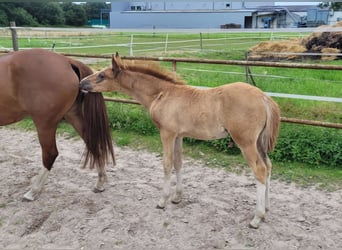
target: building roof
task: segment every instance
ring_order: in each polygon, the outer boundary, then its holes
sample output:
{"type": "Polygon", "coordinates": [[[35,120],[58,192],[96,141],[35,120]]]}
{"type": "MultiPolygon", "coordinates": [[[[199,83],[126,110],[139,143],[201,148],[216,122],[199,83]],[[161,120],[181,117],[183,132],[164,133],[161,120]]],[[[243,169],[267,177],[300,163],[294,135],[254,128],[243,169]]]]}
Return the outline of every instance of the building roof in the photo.
{"type": "Polygon", "coordinates": [[[256,11],[260,12],[269,11],[277,11],[286,10],[290,12],[305,12],[309,9],[315,9],[319,8],[317,6],[309,5],[291,5],[287,6],[286,5],[282,6],[261,6],[257,8],[256,7],[256,11]]]}

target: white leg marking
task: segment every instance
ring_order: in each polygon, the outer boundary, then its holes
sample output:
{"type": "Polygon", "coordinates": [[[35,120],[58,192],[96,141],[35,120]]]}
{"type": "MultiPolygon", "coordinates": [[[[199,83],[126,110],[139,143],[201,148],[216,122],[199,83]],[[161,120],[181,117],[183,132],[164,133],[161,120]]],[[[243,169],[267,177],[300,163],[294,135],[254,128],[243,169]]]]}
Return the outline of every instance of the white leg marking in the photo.
{"type": "Polygon", "coordinates": [[[24,195],[24,199],[31,201],[35,200],[41,191],[43,187],[50,172],[50,171],[43,167],[38,175],[39,176],[36,176],[32,186],[30,190],[24,195]]]}
{"type": "Polygon", "coordinates": [[[104,185],[107,179],[106,173],[105,170],[103,170],[99,169],[98,172],[98,179],[95,187],[94,190],[95,193],[99,192],[103,192],[105,190],[104,185]]]}
{"type": "Polygon", "coordinates": [[[177,180],[176,187],[176,192],[172,200],[173,203],[177,203],[181,202],[182,198],[183,191],[182,178],[183,180],[182,175],[182,169],[180,169],[176,171],[176,176],[177,180]]]}
{"type": "Polygon", "coordinates": [[[158,204],[159,209],[160,208],[164,208],[166,206],[166,202],[167,202],[170,196],[170,191],[171,179],[171,175],[169,175],[164,177],[164,183],[162,196],[158,204]]]}
{"type": "Polygon", "coordinates": [[[267,178],[266,183],[266,187],[265,202],[265,210],[268,211],[270,210],[270,196],[269,198],[270,191],[271,175],[268,175],[267,178]]]}
{"type": "Polygon", "coordinates": [[[253,219],[250,223],[250,226],[253,228],[258,228],[261,221],[262,220],[264,219],[265,213],[265,208],[266,186],[267,185],[263,184],[257,180],[256,182],[257,184],[257,199],[256,210],[255,215],[253,219]]]}

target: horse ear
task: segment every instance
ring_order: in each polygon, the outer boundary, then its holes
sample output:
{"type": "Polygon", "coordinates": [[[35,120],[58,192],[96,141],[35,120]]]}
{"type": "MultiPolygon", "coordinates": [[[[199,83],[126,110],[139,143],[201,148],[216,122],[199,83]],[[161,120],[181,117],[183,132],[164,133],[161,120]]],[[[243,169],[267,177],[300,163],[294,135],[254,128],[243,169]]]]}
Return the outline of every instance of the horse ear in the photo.
{"type": "Polygon", "coordinates": [[[119,58],[118,53],[117,51],[115,57],[113,54],[112,57],[112,67],[113,71],[119,71],[121,70],[120,63],[120,56],[119,58]]]}
{"type": "Polygon", "coordinates": [[[117,52],[116,51],[116,56],[112,55],[112,69],[114,76],[115,79],[121,71],[121,68],[120,57],[119,57],[117,52]]]}

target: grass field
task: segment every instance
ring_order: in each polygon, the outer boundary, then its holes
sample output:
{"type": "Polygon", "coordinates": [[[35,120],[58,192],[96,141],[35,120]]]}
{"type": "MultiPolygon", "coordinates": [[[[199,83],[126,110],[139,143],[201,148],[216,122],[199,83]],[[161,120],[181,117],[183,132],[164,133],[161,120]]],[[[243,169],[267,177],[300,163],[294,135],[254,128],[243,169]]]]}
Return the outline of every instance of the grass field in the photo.
{"type": "MultiPolygon", "coordinates": [[[[289,37],[301,37],[309,34],[279,33],[207,33],[199,34],[191,33],[187,34],[147,33],[102,32],[92,33],[80,31],[53,33],[48,32],[30,33],[22,31],[19,35],[19,45],[20,49],[33,47],[54,48],[56,52],[94,54],[112,54],[117,51],[123,56],[132,54],[136,56],[160,56],[198,58],[203,59],[244,60],[246,53],[250,47],[262,41],[273,39],[285,39],[289,37]]],[[[339,71],[261,67],[250,67],[251,71],[258,87],[265,91],[270,92],[332,97],[342,98],[342,75],[339,71]]],[[[114,103],[107,103],[112,122],[113,131],[115,140],[118,145],[127,145],[146,148],[150,150],[157,151],[161,149],[160,143],[157,133],[146,112],[139,106],[114,103]]],[[[283,180],[296,182],[305,185],[320,183],[322,188],[334,189],[335,186],[342,187],[342,173],[341,168],[331,168],[327,162],[325,167],[317,167],[317,164],[294,162],[290,161],[275,162],[274,175],[283,180]]],[[[227,83],[246,80],[245,68],[240,66],[185,63],[177,63],[177,73],[183,77],[190,85],[215,87],[227,83]]],[[[274,98],[281,108],[282,116],[338,123],[342,123],[342,103],[323,102],[302,100],[298,99],[274,98]]],[[[190,141],[185,144],[185,154],[198,159],[202,159],[211,165],[226,166],[245,165],[241,155],[237,152],[226,152],[222,153],[216,147],[190,141]]],[[[318,146],[336,148],[336,141],[342,141],[342,131],[331,129],[316,129],[319,133],[330,134],[336,139],[331,145],[321,144],[310,137],[303,139],[317,143],[312,146],[318,146]]],[[[296,131],[303,131],[303,125],[284,125],[281,132],[285,138],[289,136],[296,131]]],[[[0,48],[10,48],[12,43],[11,38],[0,33],[0,48]]],[[[97,70],[109,65],[110,60],[89,64],[97,70]]],[[[325,62],[306,59],[305,63],[312,63],[341,65],[342,61],[325,62]]],[[[293,143],[291,150],[301,153],[296,144],[291,140],[290,147],[293,143]]],[[[60,129],[70,131],[69,127],[62,124],[60,129]]],[[[241,168],[228,167],[232,171],[241,171],[241,168]]],[[[171,69],[171,63],[161,63],[166,67],[171,69]]],[[[105,93],[110,97],[117,94],[105,93]]],[[[331,152],[336,155],[336,150],[331,152]]]]}

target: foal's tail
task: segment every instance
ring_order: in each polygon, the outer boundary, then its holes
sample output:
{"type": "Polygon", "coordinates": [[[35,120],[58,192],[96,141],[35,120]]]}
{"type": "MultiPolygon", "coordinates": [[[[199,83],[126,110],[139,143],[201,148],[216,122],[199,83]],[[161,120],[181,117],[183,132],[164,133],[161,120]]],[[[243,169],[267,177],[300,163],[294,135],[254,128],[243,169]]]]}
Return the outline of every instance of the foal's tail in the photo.
{"type": "MultiPolygon", "coordinates": [[[[85,160],[83,166],[84,168],[89,163],[91,170],[95,166],[103,170],[110,157],[115,166],[115,158],[107,111],[102,93],[84,93],[80,92],[76,101],[82,103],[82,107],[80,111],[83,122],[83,129],[82,134],[86,145],[85,160]]],[[[68,58],[73,69],[78,76],[79,80],[93,73],[90,68],[81,62],[68,58]]]]}
{"type": "Polygon", "coordinates": [[[266,110],[266,121],[264,129],[262,131],[259,136],[258,141],[258,148],[262,150],[264,154],[273,150],[275,146],[277,138],[279,133],[280,121],[280,110],[277,104],[269,97],[265,95],[264,98],[264,102],[266,110]]]}

